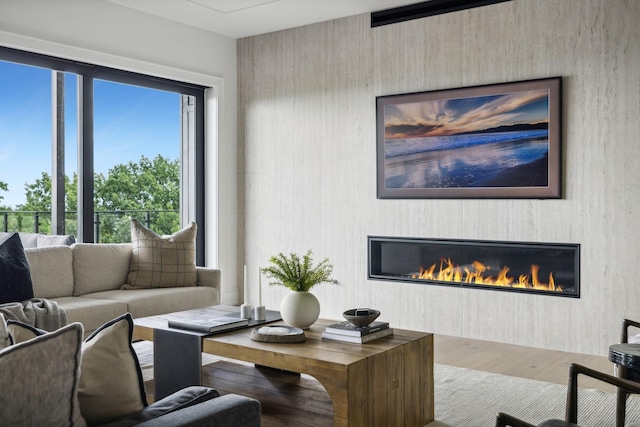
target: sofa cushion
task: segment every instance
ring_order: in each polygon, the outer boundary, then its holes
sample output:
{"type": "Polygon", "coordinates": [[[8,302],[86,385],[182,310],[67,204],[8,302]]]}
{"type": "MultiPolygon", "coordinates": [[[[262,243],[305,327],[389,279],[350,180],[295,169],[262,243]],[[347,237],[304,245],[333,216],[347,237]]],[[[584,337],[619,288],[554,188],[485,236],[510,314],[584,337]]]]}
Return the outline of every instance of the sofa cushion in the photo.
{"type": "Polygon", "coordinates": [[[78,391],[78,397],[82,414],[89,425],[95,425],[107,423],[119,418],[141,412],[147,405],[142,374],[135,351],[132,346],[133,321],[131,315],[128,313],[107,323],[97,330],[86,339],[82,347],[82,355],[81,376],[78,391]]]}
{"type": "MultiPolygon", "coordinates": [[[[18,232],[24,248],[32,248],[56,245],[71,245],[76,240],[74,235],[49,235],[37,233],[18,232]]],[[[4,240],[13,233],[8,232],[0,232],[0,241],[4,240]]]]}
{"type": "Polygon", "coordinates": [[[77,390],[80,373],[82,330],[82,325],[75,323],[25,342],[8,347],[0,351],[0,391],[0,418],[2,425],[21,426],[69,425],[74,426],[86,426],[85,422],[80,414],[77,396],[77,390]]]}
{"type": "MultiPolygon", "coordinates": [[[[103,325],[106,321],[120,316],[124,314],[128,311],[126,303],[114,300],[104,299],[95,299],[83,297],[73,297],[69,296],[52,299],[65,311],[67,323],[78,322],[83,324],[85,332],[85,337],[103,325]]],[[[117,292],[125,292],[121,290],[117,292]]]]}
{"type": "Polygon", "coordinates": [[[73,255],[69,246],[52,246],[50,247],[34,248],[26,249],[25,252],[30,268],[34,295],[39,298],[53,298],[72,295],[74,287],[74,275],[72,267],[72,259],[73,255]]]}
{"type": "Polygon", "coordinates": [[[195,240],[197,232],[196,222],[170,236],[161,236],[146,228],[137,219],[131,219],[131,242],[132,248],[130,268],[127,284],[122,289],[138,289],[162,287],[195,286],[197,281],[195,261],[195,240]]]}
{"type": "MultiPolygon", "coordinates": [[[[18,232],[24,248],[33,248],[37,246],[37,233],[32,233],[18,232]]],[[[0,232],[0,242],[4,241],[11,236],[15,232],[0,232]]]]}
{"type": "Polygon", "coordinates": [[[85,295],[84,297],[89,297],[93,299],[103,299],[111,301],[120,301],[126,304],[127,308],[134,318],[144,317],[153,315],[206,307],[219,304],[218,289],[206,286],[194,286],[192,287],[162,288],[151,289],[121,290],[99,292],[85,295]]]}
{"type": "Polygon", "coordinates": [[[66,294],[66,296],[74,295],[78,296],[93,292],[118,289],[127,282],[127,276],[129,272],[129,265],[131,254],[131,244],[127,243],[121,244],[106,244],[76,243],[71,246],[73,253],[73,271],[75,283],[73,293],[66,294]]]}
{"type": "Polygon", "coordinates": [[[71,235],[52,235],[38,234],[36,238],[37,247],[42,247],[64,245],[69,246],[76,242],[75,236],[71,235]]]}
{"type": "Polygon", "coordinates": [[[10,302],[17,302],[33,298],[34,294],[28,263],[19,235],[15,232],[0,244],[0,304],[10,302]]]}

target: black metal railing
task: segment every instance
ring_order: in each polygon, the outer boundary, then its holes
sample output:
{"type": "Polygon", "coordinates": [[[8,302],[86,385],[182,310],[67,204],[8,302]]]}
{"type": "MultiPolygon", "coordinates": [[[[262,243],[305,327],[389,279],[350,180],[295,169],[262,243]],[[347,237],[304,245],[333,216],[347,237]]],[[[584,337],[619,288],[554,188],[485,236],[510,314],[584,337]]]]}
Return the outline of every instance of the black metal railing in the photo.
{"type": "MultiPolygon", "coordinates": [[[[180,216],[178,210],[119,210],[115,211],[98,211],[94,213],[94,242],[101,243],[119,243],[130,242],[130,230],[129,217],[135,218],[144,223],[146,227],[153,230],[159,234],[171,234],[180,229],[180,216]]],[[[6,232],[29,232],[51,234],[51,211],[0,211],[2,218],[2,230],[6,232]]],[[[72,234],[77,235],[78,224],[76,211],[66,211],[65,215],[64,234],[72,234]]]]}

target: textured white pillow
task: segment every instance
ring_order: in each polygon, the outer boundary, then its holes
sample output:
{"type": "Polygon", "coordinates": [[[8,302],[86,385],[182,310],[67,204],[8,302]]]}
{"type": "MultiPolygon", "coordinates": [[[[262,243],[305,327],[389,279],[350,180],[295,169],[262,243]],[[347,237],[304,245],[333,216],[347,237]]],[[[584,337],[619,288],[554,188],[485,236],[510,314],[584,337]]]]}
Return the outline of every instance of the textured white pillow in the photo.
{"type": "Polygon", "coordinates": [[[133,321],[131,315],[127,313],[105,324],[89,336],[82,345],[82,354],[81,375],[78,390],[78,397],[82,415],[89,425],[104,424],[126,416],[138,413],[147,406],[146,396],[142,374],[137,356],[132,346],[133,321]]]}
{"type": "Polygon", "coordinates": [[[80,414],[77,396],[77,389],[80,372],[81,347],[83,332],[82,324],[74,323],[57,330],[18,344],[10,346],[0,351],[0,421],[1,425],[14,426],[86,426],[85,422],[80,414]]]}
{"type": "Polygon", "coordinates": [[[50,235],[38,234],[36,238],[37,243],[37,247],[50,246],[55,246],[62,245],[69,246],[75,242],[75,236],[71,235],[50,235]]]}
{"type": "Polygon", "coordinates": [[[128,282],[122,289],[138,289],[168,287],[194,286],[198,283],[195,263],[195,240],[197,232],[196,222],[170,236],[161,236],[146,228],[137,219],[131,219],[131,241],[132,249],[128,282]]]}
{"type": "MultiPolygon", "coordinates": [[[[132,346],[133,319],[128,313],[106,323],[89,336],[81,345],[82,359],[79,372],[79,382],[74,389],[76,405],[84,418],[89,425],[104,424],[142,411],[147,405],[143,379],[137,356],[132,346]]],[[[50,333],[17,321],[9,320],[7,328],[14,344],[29,343],[50,333]]],[[[50,358],[45,357],[39,362],[45,366],[53,363],[50,358]],[[47,359],[47,363],[41,362],[47,359]]],[[[54,382],[59,381],[65,383],[63,379],[54,377],[45,379],[54,382]]],[[[0,424],[3,425],[4,419],[0,416],[0,424]]],[[[4,369],[0,359],[0,370],[4,369]]],[[[57,393],[58,389],[50,388],[57,393]]]]}
{"type": "Polygon", "coordinates": [[[6,321],[11,345],[16,344],[27,341],[39,336],[43,335],[47,333],[47,331],[43,330],[19,321],[11,320],[6,321]]]}

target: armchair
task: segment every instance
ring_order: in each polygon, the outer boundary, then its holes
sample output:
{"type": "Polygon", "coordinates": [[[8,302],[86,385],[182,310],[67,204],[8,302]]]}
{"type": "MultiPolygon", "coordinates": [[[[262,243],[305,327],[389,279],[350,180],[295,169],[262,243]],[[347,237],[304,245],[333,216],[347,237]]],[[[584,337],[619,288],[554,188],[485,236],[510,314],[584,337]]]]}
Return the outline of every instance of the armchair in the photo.
{"type": "MultiPolygon", "coordinates": [[[[640,383],[635,382],[620,378],[594,370],[578,364],[572,363],[569,369],[569,376],[566,405],[565,420],[560,420],[556,419],[544,421],[536,426],[504,413],[498,413],[496,419],[495,427],[579,427],[578,423],[578,375],[582,374],[613,385],[619,389],[624,389],[626,393],[640,393],[640,383]]],[[[617,414],[617,419],[620,414],[618,409],[617,414]]]]}
{"type": "MultiPolygon", "coordinates": [[[[640,344],[640,335],[630,335],[629,332],[630,328],[640,328],[640,322],[628,319],[623,319],[620,343],[623,344],[640,344]]],[[[616,427],[623,427],[624,425],[626,414],[626,402],[630,392],[622,388],[618,388],[617,393],[617,414],[616,427]]],[[[614,370],[615,374],[617,377],[633,381],[640,382],[640,371],[626,367],[620,364],[616,364],[614,370]]]]}
{"type": "Polygon", "coordinates": [[[640,336],[636,335],[629,337],[629,327],[640,328],[640,322],[635,321],[627,319],[623,319],[621,337],[620,343],[640,343],[640,336]]]}

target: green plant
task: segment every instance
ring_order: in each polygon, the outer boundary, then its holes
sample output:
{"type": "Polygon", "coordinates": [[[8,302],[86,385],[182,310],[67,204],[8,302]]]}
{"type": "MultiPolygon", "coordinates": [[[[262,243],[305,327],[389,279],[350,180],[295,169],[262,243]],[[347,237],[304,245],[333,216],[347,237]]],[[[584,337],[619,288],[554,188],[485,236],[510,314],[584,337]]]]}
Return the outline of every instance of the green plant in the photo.
{"type": "Polygon", "coordinates": [[[310,249],[301,259],[299,255],[292,253],[288,255],[280,253],[276,256],[272,256],[269,261],[271,266],[261,269],[265,276],[274,280],[268,285],[279,285],[284,286],[293,291],[298,291],[307,292],[313,287],[324,282],[330,282],[333,269],[333,265],[326,258],[314,267],[312,257],[311,259],[312,252],[310,249]]]}

